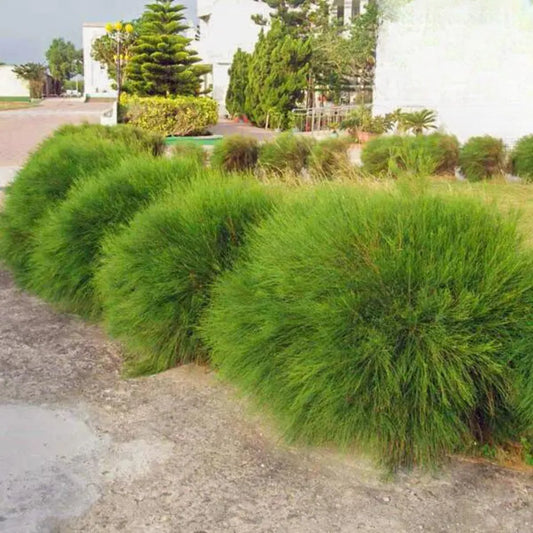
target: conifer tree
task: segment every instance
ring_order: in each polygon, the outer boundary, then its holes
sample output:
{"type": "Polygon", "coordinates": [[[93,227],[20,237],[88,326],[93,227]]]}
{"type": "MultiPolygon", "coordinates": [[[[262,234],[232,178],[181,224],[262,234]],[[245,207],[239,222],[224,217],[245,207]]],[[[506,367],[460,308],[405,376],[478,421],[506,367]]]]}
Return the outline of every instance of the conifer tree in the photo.
{"type": "Polygon", "coordinates": [[[249,53],[245,52],[239,48],[235,54],[233,60],[232,65],[229,71],[230,81],[226,97],[226,107],[231,116],[236,116],[242,114],[246,114],[246,99],[249,77],[249,65],[251,57],[249,53]]]}
{"type": "Polygon", "coordinates": [[[200,93],[201,77],[210,70],[208,66],[198,65],[200,59],[194,50],[188,48],[191,41],[182,34],[187,29],[183,12],[185,8],[183,5],[174,4],[174,0],[155,0],[155,2],[147,5],[141,20],[136,43],[131,52],[132,56],[128,65],[128,82],[125,90],[131,93],[150,96],[159,95],[165,96],[178,94],[185,95],[194,95],[200,93]]]}

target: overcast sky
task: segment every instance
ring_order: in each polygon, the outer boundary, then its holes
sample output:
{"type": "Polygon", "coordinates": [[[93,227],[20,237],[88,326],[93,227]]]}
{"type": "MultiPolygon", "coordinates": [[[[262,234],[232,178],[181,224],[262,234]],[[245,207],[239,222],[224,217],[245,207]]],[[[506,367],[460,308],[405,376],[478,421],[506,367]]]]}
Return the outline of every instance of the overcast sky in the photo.
{"type": "MultiPolygon", "coordinates": [[[[75,43],[76,46],[81,48],[82,34],[82,23],[87,22],[104,22],[136,18],[142,13],[144,5],[151,0],[0,0],[0,62],[17,64],[29,62],[44,62],[44,55],[53,38],[62,37],[75,43]]],[[[192,6],[196,4],[195,0],[180,0],[183,5],[192,6]]],[[[193,19],[194,13],[189,11],[187,17],[193,19]]]]}

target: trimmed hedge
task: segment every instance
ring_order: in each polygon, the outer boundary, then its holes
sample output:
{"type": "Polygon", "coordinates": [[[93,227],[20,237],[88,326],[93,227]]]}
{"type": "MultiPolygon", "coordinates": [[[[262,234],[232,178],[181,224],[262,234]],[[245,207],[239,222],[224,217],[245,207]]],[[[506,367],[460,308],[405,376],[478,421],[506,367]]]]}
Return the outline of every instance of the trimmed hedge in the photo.
{"type": "Polygon", "coordinates": [[[213,175],[211,179],[195,181],[186,195],[162,199],[138,215],[124,232],[106,241],[102,266],[96,277],[99,293],[103,303],[105,324],[110,334],[121,339],[130,352],[129,369],[134,375],[162,371],[179,363],[206,360],[207,356],[197,332],[199,317],[209,303],[211,286],[216,277],[232,266],[249,230],[272,211],[277,197],[272,188],[264,187],[253,181],[235,177],[213,175]]]}
{"type": "Polygon", "coordinates": [[[64,199],[71,186],[77,181],[102,170],[116,166],[124,159],[132,155],[127,145],[80,134],[62,135],[47,140],[30,158],[7,191],[2,212],[0,216],[0,254],[3,261],[13,272],[17,281],[24,284],[28,274],[28,262],[34,243],[34,232],[40,220],[48,210],[64,199]]]}
{"type": "Polygon", "coordinates": [[[41,220],[35,235],[36,247],[31,258],[29,287],[46,300],[59,305],[61,309],[80,314],[89,318],[96,318],[100,315],[101,305],[94,293],[93,278],[95,270],[98,266],[101,252],[101,242],[105,236],[115,232],[126,223],[140,210],[166,191],[170,185],[187,183],[199,173],[199,164],[195,161],[155,159],[146,156],[134,158],[117,167],[111,168],[71,189],[65,201],[41,220]]]}
{"type": "Polygon", "coordinates": [[[286,173],[295,175],[300,174],[307,165],[315,140],[290,133],[282,133],[272,140],[265,143],[261,146],[258,161],[260,167],[266,172],[281,176],[286,173]]]}
{"type": "Polygon", "coordinates": [[[521,249],[514,222],[502,218],[495,210],[468,198],[427,196],[411,197],[340,187],[320,190],[302,197],[298,203],[280,211],[262,225],[249,242],[245,259],[218,280],[203,323],[204,339],[212,351],[211,358],[223,376],[239,385],[275,414],[289,438],[345,446],[358,445],[392,469],[414,465],[431,465],[473,441],[493,444],[532,428],[533,407],[533,257],[521,249]]]}
{"type": "Polygon", "coordinates": [[[502,140],[489,136],[482,136],[469,139],[465,145],[461,148],[459,162],[462,171],[465,177],[470,181],[479,181],[491,178],[502,173],[505,167],[505,159],[506,155],[505,146],[502,140]]]}
{"type": "Polygon", "coordinates": [[[312,178],[319,180],[323,179],[330,180],[335,179],[337,173],[344,171],[351,166],[347,151],[350,140],[345,138],[330,138],[317,143],[312,147],[308,162],[309,172],[312,178]]]}
{"type": "Polygon", "coordinates": [[[515,146],[511,154],[511,159],[512,173],[527,181],[533,181],[533,135],[529,135],[521,138],[515,146]]]}
{"type": "Polygon", "coordinates": [[[403,172],[411,172],[417,174],[453,174],[459,163],[459,156],[460,146],[456,137],[437,133],[429,135],[407,136],[385,136],[374,139],[367,143],[363,148],[361,156],[364,170],[373,175],[378,176],[391,175],[396,178],[403,172]]]}
{"type": "Polygon", "coordinates": [[[211,162],[213,166],[227,172],[242,172],[253,171],[257,165],[259,153],[259,142],[254,138],[241,135],[232,135],[225,138],[215,146],[212,157],[211,162]]]}
{"type": "Polygon", "coordinates": [[[218,119],[218,105],[213,99],[207,97],[177,96],[171,98],[159,97],[145,97],[133,96],[124,94],[121,99],[121,103],[124,107],[124,120],[134,126],[166,136],[186,136],[201,135],[205,133],[208,127],[216,123],[218,119]]]}

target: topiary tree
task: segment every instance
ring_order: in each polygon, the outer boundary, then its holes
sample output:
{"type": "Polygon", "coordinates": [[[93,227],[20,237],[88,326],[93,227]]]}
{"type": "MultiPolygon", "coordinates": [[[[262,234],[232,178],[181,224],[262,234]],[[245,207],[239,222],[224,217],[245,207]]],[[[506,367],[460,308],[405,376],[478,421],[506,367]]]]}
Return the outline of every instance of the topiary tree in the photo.
{"type": "Polygon", "coordinates": [[[157,0],[153,3],[147,5],[139,26],[137,40],[131,51],[132,56],[127,68],[128,83],[124,90],[135,94],[152,96],[157,95],[167,96],[176,94],[187,95],[195,95],[200,92],[201,84],[201,77],[209,71],[211,67],[196,64],[201,61],[196,52],[189,48],[191,40],[184,36],[183,32],[187,29],[183,12],[185,7],[179,4],[175,5],[173,0],[157,0]]]}
{"type": "Polygon", "coordinates": [[[251,56],[249,53],[243,51],[239,48],[234,56],[231,68],[229,69],[230,81],[226,97],[226,107],[230,115],[234,116],[246,114],[246,96],[248,88],[249,72],[249,68],[251,56]]]}

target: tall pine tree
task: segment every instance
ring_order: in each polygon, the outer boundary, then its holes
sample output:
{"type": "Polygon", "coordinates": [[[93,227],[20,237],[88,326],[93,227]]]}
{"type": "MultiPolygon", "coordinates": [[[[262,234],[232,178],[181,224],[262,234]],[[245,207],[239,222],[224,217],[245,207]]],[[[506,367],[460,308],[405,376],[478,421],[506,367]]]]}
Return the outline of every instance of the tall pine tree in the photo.
{"type": "Polygon", "coordinates": [[[131,52],[132,56],[128,64],[128,82],[125,90],[131,93],[146,96],[196,95],[200,92],[202,76],[210,70],[209,66],[199,65],[200,58],[189,46],[191,39],[186,38],[182,33],[187,29],[183,12],[186,8],[182,5],[174,4],[174,0],[156,0],[153,4],[148,4],[142,17],[136,42],[131,52]]]}

